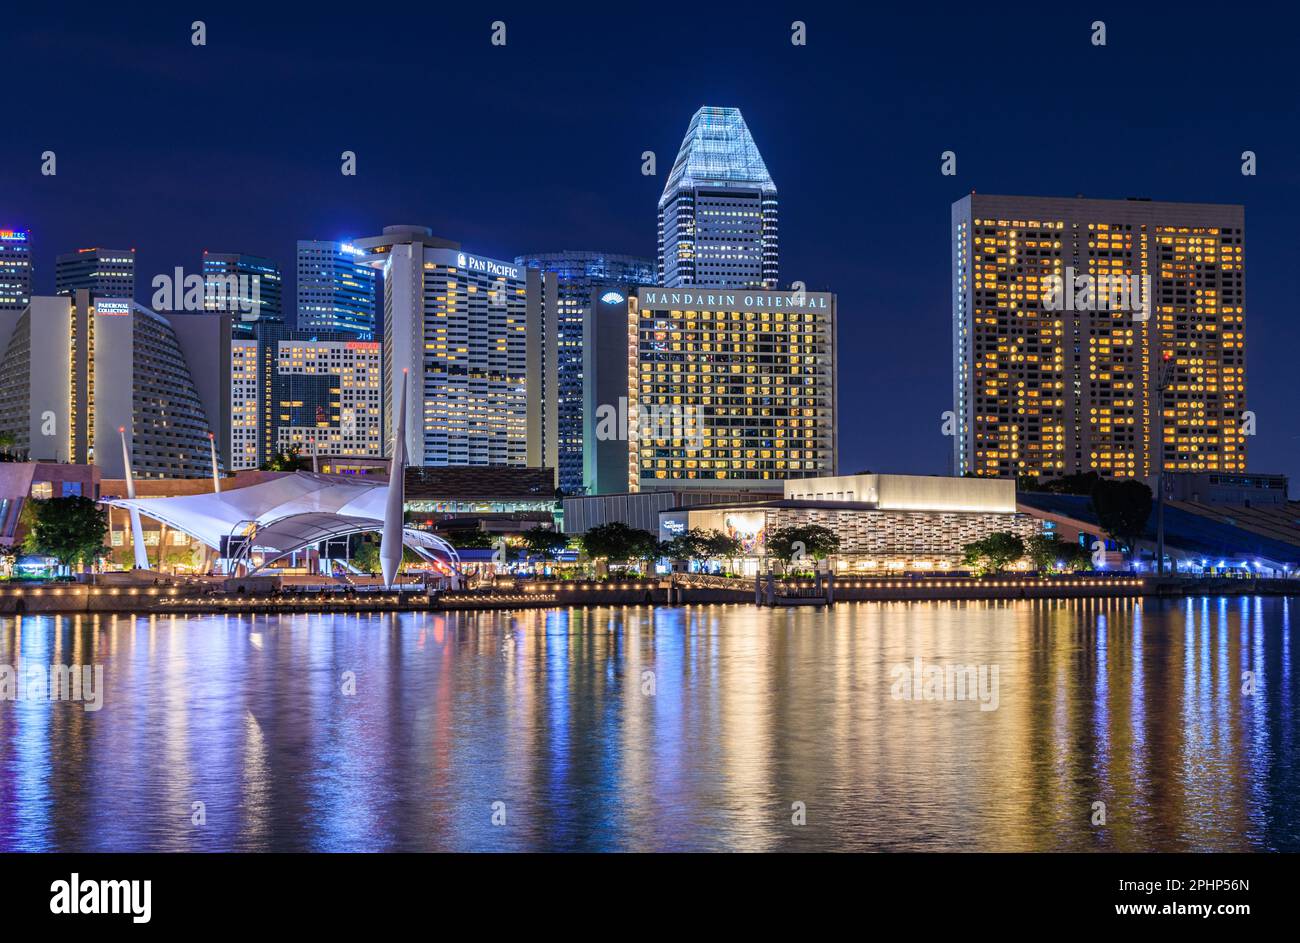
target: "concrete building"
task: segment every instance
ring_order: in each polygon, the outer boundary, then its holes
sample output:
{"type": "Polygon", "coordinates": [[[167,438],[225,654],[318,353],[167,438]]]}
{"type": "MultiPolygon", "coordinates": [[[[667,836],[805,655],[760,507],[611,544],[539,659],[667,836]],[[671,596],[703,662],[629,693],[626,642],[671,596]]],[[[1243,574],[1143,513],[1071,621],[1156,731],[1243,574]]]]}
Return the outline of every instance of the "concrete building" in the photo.
{"type": "Polygon", "coordinates": [[[1166,471],[1242,473],[1246,468],[1244,209],[1234,205],[982,195],[973,193],[952,204],[952,240],[954,407],[954,462],[957,475],[1053,477],[1095,471],[1109,477],[1151,478],[1162,465],[1166,471]]]}
{"type": "Polygon", "coordinates": [[[555,398],[557,281],[554,273],[475,255],[454,242],[434,237],[426,227],[390,226],[379,236],[354,241],[369,263],[382,271],[384,280],[383,346],[385,443],[396,423],[393,409],[404,370],[409,377],[406,449],[409,464],[416,466],[506,465],[555,468],[558,447],[555,398]]]}
{"type": "Polygon", "coordinates": [[[316,454],[318,461],[329,458],[383,459],[381,346],[377,341],[359,341],[339,332],[294,331],[281,321],[261,320],[252,326],[251,335],[234,338],[231,347],[232,456],[236,456],[233,469],[256,468],[296,446],[304,459],[316,454]]]}
{"type": "Polygon", "coordinates": [[[589,482],[599,491],[776,489],[784,479],[826,476],[837,472],[837,419],[836,302],[834,294],[730,290],[705,286],[687,289],[642,288],[623,305],[597,303],[585,342],[584,382],[587,386],[585,447],[589,482]],[[618,482],[620,464],[627,475],[618,482]]]}
{"type": "Polygon", "coordinates": [[[558,481],[561,489],[570,494],[582,493],[592,487],[584,472],[584,380],[588,350],[584,342],[586,325],[597,305],[621,302],[639,287],[655,283],[655,263],[651,260],[603,252],[563,251],[532,254],[516,258],[516,264],[555,274],[557,281],[557,309],[554,345],[556,356],[556,380],[554,394],[543,394],[546,399],[554,399],[556,407],[558,481]]]}
{"type": "Polygon", "coordinates": [[[195,314],[158,314],[127,299],[95,298],[83,288],[73,297],[36,296],[23,314],[0,313],[0,430],[14,437],[14,450],[35,460],[99,465],[107,477],[122,477],[124,468],[118,428],[127,429],[135,474],[140,477],[199,477],[211,475],[209,432],[217,438],[220,468],[226,465],[225,443],[229,442],[230,318],[195,314]]]}
{"type": "Polygon", "coordinates": [[[779,269],[777,189],[739,109],[706,106],[698,110],[691,120],[658,204],[658,283],[671,288],[699,285],[724,286],[733,289],[776,289],[779,269]]]}
{"type": "Polygon", "coordinates": [[[26,230],[0,229],[0,312],[22,312],[30,302],[33,285],[33,269],[30,245],[30,235],[26,230]]]}
{"type": "Polygon", "coordinates": [[[93,298],[135,299],[135,250],[93,247],[56,256],[56,294],[70,296],[80,290],[87,290],[93,298]]]}

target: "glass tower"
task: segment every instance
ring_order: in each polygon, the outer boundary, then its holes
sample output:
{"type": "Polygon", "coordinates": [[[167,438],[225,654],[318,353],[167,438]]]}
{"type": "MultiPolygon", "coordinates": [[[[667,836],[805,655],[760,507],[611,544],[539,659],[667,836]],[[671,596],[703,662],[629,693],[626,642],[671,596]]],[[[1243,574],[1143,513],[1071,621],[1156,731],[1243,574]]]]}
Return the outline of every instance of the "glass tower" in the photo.
{"type": "Polygon", "coordinates": [[[0,229],[0,311],[24,311],[29,303],[32,290],[32,268],[28,232],[19,230],[0,229]]]}
{"type": "Polygon", "coordinates": [[[583,357],[583,332],[594,292],[598,289],[633,295],[638,287],[654,284],[655,264],[652,260],[623,255],[590,251],[561,251],[552,253],[536,253],[515,258],[516,265],[555,273],[558,283],[558,300],[554,346],[556,353],[556,384],[558,486],[567,494],[584,492],[583,451],[583,357]]]}
{"type": "Polygon", "coordinates": [[[376,328],[376,270],[362,263],[363,253],[349,243],[322,241],[297,241],[297,327],[306,330],[339,331],[360,340],[374,340],[376,328]]]}
{"type": "Polygon", "coordinates": [[[776,288],[778,276],[778,205],[776,188],[739,109],[705,106],[693,116],[658,204],[658,276],[661,286],[711,285],[735,288],[776,288]]]}
{"type": "Polygon", "coordinates": [[[264,318],[277,321],[283,319],[282,278],[278,265],[271,260],[250,254],[209,252],[205,250],[202,261],[202,270],[204,282],[204,307],[207,311],[232,314],[232,327],[237,331],[249,332],[252,322],[264,318]]]}

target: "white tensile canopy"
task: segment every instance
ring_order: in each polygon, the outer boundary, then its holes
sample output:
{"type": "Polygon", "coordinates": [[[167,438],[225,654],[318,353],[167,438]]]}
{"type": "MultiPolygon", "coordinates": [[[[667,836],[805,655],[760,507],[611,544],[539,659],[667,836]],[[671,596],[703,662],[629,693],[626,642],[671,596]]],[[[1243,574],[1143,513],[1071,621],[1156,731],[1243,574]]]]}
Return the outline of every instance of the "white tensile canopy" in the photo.
{"type": "MultiPolygon", "coordinates": [[[[296,472],[261,483],[229,491],[172,497],[105,499],[106,506],[135,510],[183,533],[220,552],[222,538],[249,536],[249,550],[263,555],[261,567],[327,539],[382,530],[389,485],[305,472],[296,472]]],[[[458,555],[452,545],[430,533],[403,527],[403,543],[427,559],[458,564],[458,555]]]]}

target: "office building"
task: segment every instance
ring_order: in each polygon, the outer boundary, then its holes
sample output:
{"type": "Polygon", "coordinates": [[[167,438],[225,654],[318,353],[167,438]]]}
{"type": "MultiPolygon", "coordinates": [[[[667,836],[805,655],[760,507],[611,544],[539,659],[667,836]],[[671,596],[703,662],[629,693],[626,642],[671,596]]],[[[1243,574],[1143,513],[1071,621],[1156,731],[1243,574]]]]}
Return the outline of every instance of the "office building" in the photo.
{"type": "Polygon", "coordinates": [[[1241,206],[970,194],[952,205],[954,415],[953,420],[955,472],[980,476],[1051,477],[1094,471],[1109,477],[1151,478],[1162,465],[1167,472],[1245,472],[1244,210],[1241,206]]]}
{"type": "Polygon", "coordinates": [[[229,317],[198,314],[158,314],[127,299],[93,299],[84,288],[71,296],[36,296],[23,314],[0,313],[0,431],[13,436],[13,451],[35,460],[99,465],[106,477],[122,477],[124,472],[119,427],[126,427],[135,475],[142,477],[199,477],[211,475],[209,432],[217,438],[219,468],[227,465],[222,444],[229,440],[229,351],[231,328],[229,317]]]}
{"type": "Polygon", "coordinates": [[[556,409],[558,478],[560,488],[569,495],[586,491],[583,468],[583,395],[584,325],[599,299],[622,301],[639,287],[655,284],[655,263],[648,259],[603,252],[563,251],[552,253],[537,253],[516,258],[515,264],[554,273],[557,280],[557,311],[554,344],[556,355],[556,384],[554,398],[556,409]]]}
{"type": "Polygon", "coordinates": [[[739,109],[705,106],[693,115],[658,204],[658,283],[669,288],[702,285],[741,289],[776,288],[778,277],[778,192],[739,109]]]}
{"type": "Polygon", "coordinates": [[[354,241],[384,278],[383,350],[385,443],[389,441],[395,422],[394,410],[404,370],[408,376],[406,460],[412,465],[523,465],[556,468],[555,346],[545,341],[556,336],[556,275],[474,254],[422,227],[386,226],[383,235],[354,241]]]}
{"type": "Polygon", "coordinates": [[[86,248],[56,256],[56,294],[68,296],[79,290],[87,290],[93,298],[135,299],[135,249],[86,248]]]}
{"type": "Polygon", "coordinates": [[[231,345],[232,466],[235,470],[256,468],[295,448],[305,460],[314,454],[321,460],[334,457],[382,459],[384,452],[382,436],[382,400],[381,345],[375,341],[358,341],[338,332],[293,331],[281,322],[267,320],[254,324],[250,336],[236,338],[231,345]]]}
{"type": "Polygon", "coordinates": [[[343,333],[359,340],[374,340],[376,329],[376,271],[363,262],[363,252],[348,242],[318,241],[298,241],[297,246],[297,327],[302,330],[331,331],[343,333]]]}
{"type": "Polygon", "coordinates": [[[609,310],[598,311],[587,340],[594,355],[587,376],[586,459],[598,492],[674,489],[753,490],[777,486],[784,480],[835,474],[837,466],[836,298],[832,293],[743,291],[699,286],[689,290],[642,288],[625,303],[621,320],[609,310]],[[622,487],[614,487],[622,468],[622,487]],[[621,343],[624,357],[615,357],[621,343]]]}
{"type": "Polygon", "coordinates": [[[30,246],[30,233],[22,230],[0,229],[0,312],[22,312],[30,302],[33,283],[33,270],[30,246]]]}
{"type": "Polygon", "coordinates": [[[202,272],[204,283],[204,310],[231,314],[235,330],[250,332],[252,322],[261,319],[283,321],[282,277],[277,264],[271,260],[250,254],[205,251],[202,260],[202,272]]]}

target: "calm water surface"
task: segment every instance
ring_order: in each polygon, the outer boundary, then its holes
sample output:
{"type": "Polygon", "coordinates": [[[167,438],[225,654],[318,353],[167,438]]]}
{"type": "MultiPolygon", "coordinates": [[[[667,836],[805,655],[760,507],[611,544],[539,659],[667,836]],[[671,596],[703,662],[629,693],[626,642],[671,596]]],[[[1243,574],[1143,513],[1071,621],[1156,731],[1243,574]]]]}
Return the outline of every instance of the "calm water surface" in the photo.
{"type": "Polygon", "coordinates": [[[0,623],[0,665],[101,664],[104,671],[104,707],[93,713],[72,702],[0,701],[0,850],[1300,850],[1299,664],[1291,635],[1300,599],[1196,599],[1166,602],[1122,600],[840,604],[830,611],[769,611],[745,606],[267,617],[5,617],[0,623]],[[896,666],[997,667],[997,708],[983,711],[977,701],[899,700],[896,666]],[[1092,825],[1096,802],[1105,802],[1106,825],[1092,825]],[[792,825],[794,803],[804,803],[806,825],[792,825]],[[205,824],[193,825],[195,802],[204,802],[205,824]]]}

